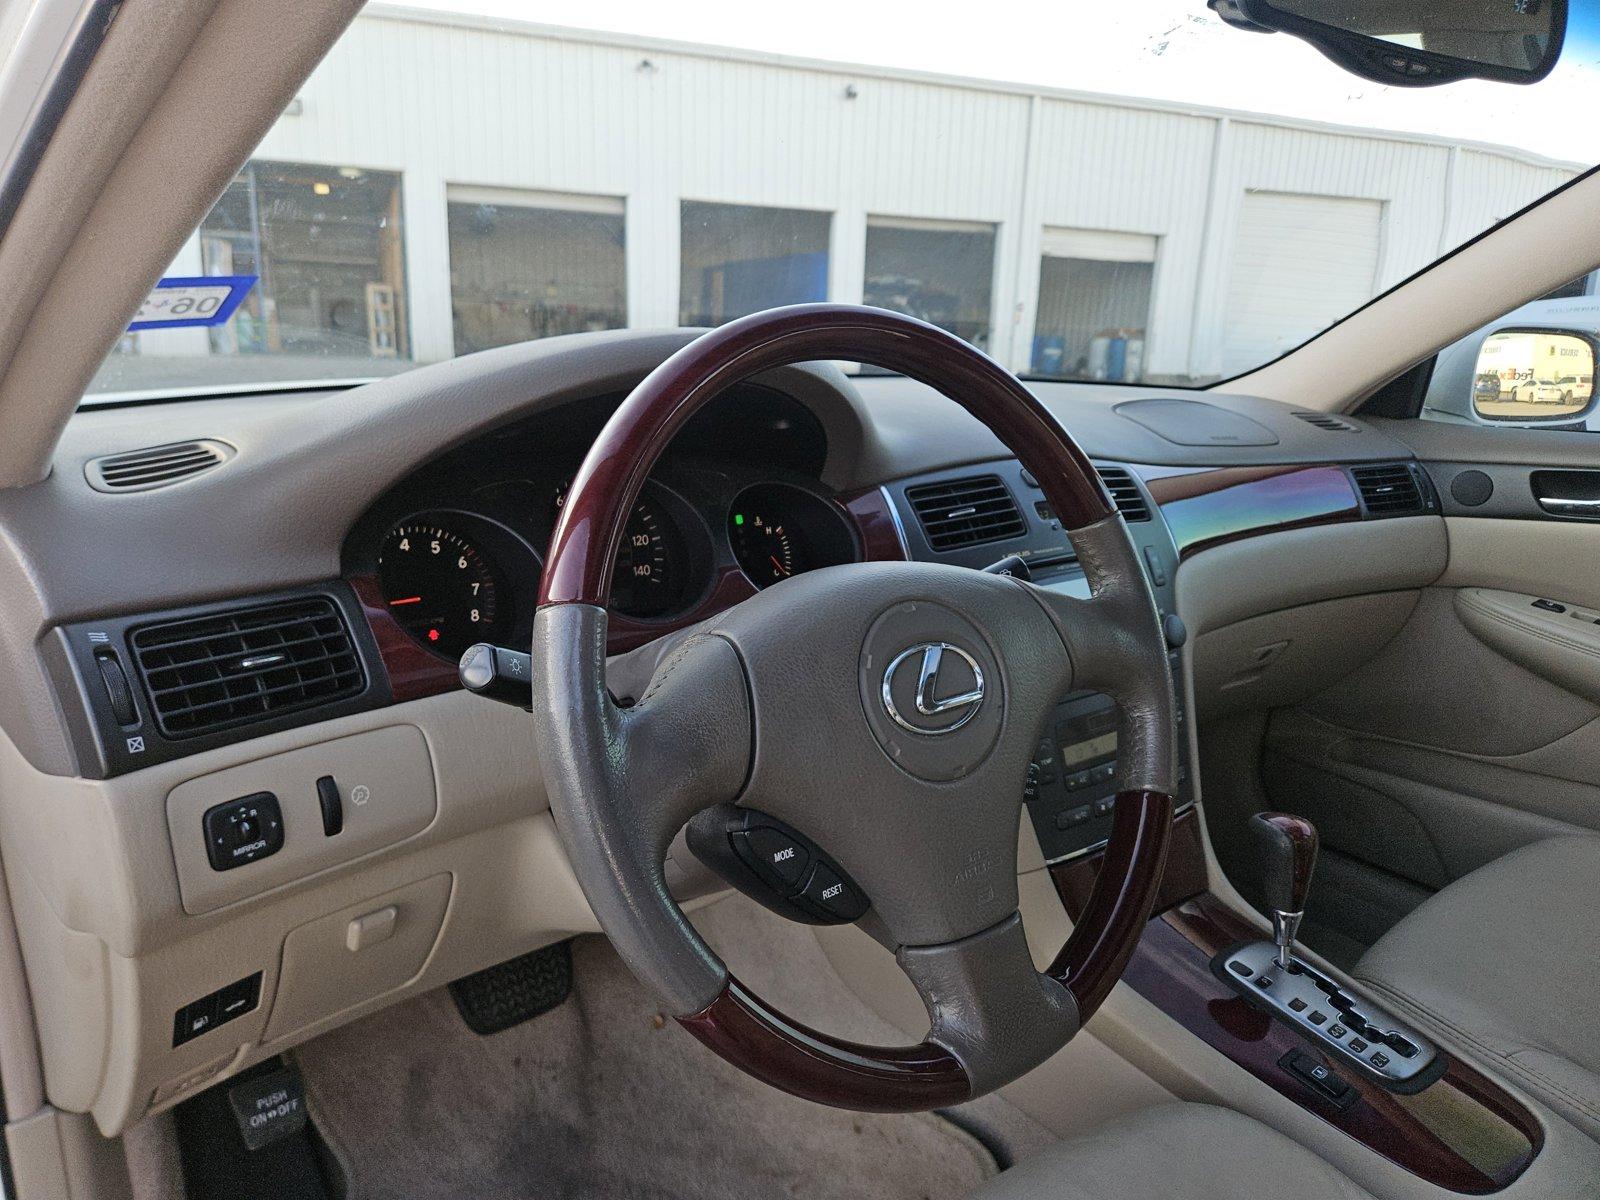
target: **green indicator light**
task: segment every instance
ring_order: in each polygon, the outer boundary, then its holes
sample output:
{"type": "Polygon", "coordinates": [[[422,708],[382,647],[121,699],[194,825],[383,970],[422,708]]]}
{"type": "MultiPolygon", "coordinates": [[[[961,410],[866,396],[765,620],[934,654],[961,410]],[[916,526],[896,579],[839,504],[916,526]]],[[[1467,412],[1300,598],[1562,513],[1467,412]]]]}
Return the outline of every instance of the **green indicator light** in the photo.
{"type": "Polygon", "coordinates": [[[734,519],[735,526],[742,526],[744,523],[744,518],[742,514],[735,514],[734,519]]]}

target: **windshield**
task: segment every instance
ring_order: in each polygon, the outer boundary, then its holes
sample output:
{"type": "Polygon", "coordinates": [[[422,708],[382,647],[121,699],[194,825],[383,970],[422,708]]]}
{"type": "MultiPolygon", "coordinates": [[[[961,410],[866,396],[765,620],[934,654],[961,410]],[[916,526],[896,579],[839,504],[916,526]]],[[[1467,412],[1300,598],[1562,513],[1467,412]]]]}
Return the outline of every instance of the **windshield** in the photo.
{"type": "Polygon", "coordinates": [[[872,304],[913,314],[952,331],[1024,376],[1201,386],[1270,361],[1600,159],[1597,8],[1575,0],[1562,64],[1532,88],[1477,82],[1414,91],[1361,82],[1295,39],[1231,30],[1196,0],[1094,5],[992,0],[979,9],[930,7],[908,21],[903,5],[817,0],[799,8],[727,3],[692,5],[467,0],[445,12],[390,5],[365,10],[289,106],[170,266],[174,288],[155,294],[94,379],[91,394],[227,391],[245,386],[367,379],[510,343],[593,330],[712,325],[776,305],[819,300],[872,304]]]}

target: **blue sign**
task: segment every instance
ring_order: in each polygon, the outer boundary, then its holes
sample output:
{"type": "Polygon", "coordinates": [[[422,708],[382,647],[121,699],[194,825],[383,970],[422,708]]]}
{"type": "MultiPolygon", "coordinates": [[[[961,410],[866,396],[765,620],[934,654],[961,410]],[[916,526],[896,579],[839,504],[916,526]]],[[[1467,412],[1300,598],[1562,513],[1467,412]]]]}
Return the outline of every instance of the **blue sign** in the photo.
{"type": "Polygon", "coordinates": [[[218,326],[229,320],[258,280],[256,275],[234,276],[168,277],[161,279],[143,303],[128,327],[129,331],[169,328],[218,326]]]}

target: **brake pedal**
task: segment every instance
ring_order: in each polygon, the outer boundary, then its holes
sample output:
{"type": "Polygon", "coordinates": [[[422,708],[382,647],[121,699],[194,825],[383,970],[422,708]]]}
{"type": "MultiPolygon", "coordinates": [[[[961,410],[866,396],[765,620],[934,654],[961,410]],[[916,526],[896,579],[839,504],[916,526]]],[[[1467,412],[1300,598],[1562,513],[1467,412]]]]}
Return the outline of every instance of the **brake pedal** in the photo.
{"type": "Polygon", "coordinates": [[[559,1006],[570,995],[573,979],[570,941],[565,941],[512,959],[450,983],[449,989],[459,1014],[470,1029],[480,1035],[494,1034],[539,1016],[559,1006]]]}

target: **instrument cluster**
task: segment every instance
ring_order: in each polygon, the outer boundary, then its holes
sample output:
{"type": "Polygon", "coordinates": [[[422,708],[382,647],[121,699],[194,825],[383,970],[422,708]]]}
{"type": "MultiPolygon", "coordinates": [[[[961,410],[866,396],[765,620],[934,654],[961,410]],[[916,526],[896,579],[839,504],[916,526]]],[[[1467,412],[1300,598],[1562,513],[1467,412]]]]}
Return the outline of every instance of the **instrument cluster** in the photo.
{"type": "MultiPolygon", "coordinates": [[[[419,645],[451,661],[477,641],[516,646],[528,641],[545,549],[566,498],[572,471],[524,464],[505,463],[477,480],[452,473],[397,490],[364,519],[346,546],[347,574],[374,576],[382,602],[401,629],[419,645]]],[[[814,480],[797,472],[755,474],[748,465],[698,461],[663,465],[647,482],[627,522],[613,567],[609,607],[614,623],[641,632],[663,632],[713,612],[713,598],[727,603],[816,568],[860,559],[860,537],[845,507],[814,480]]]]}

